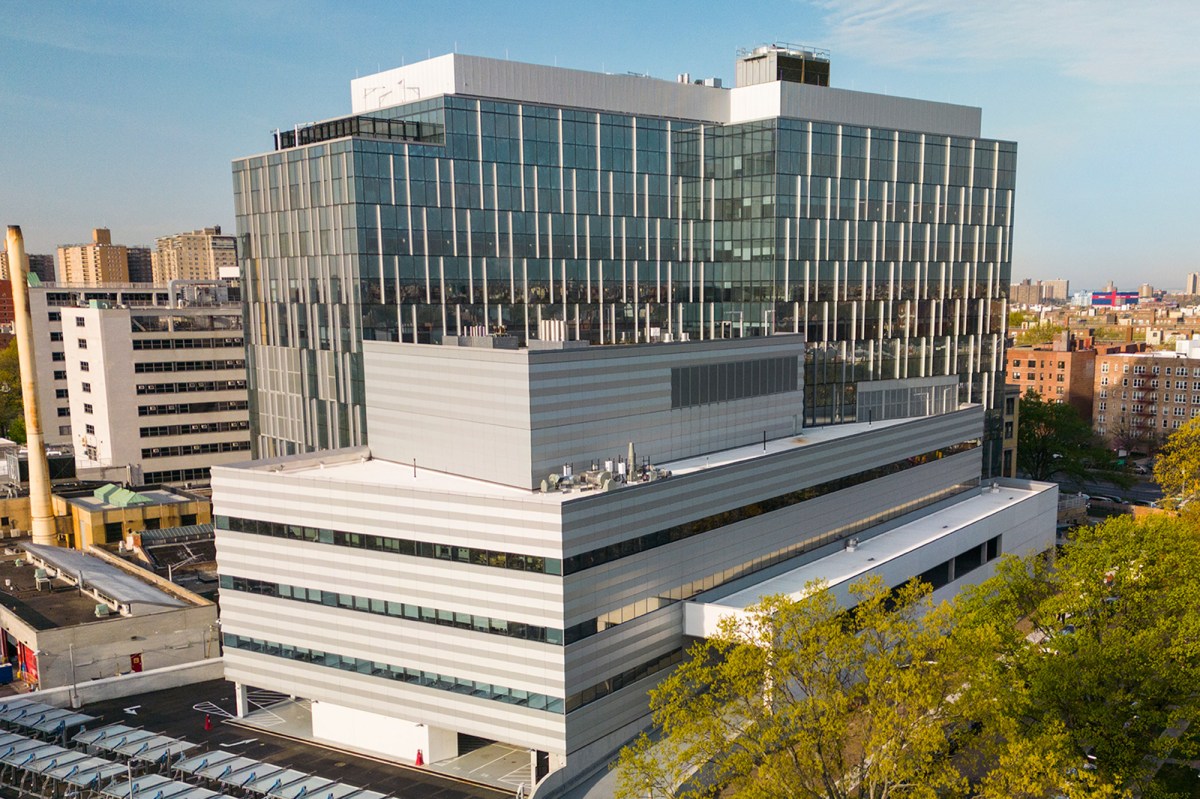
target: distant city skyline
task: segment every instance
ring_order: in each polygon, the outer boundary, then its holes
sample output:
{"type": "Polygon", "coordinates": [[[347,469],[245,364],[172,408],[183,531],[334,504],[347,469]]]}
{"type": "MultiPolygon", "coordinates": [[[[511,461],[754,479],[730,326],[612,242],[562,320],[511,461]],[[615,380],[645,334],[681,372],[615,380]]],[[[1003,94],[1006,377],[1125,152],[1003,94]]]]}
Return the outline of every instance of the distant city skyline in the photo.
{"type": "Polygon", "coordinates": [[[832,53],[832,86],[983,107],[983,136],[1019,142],[1012,280],[1067,278],[1075,291],[1105,286],[1181,288],[1200,262],[1190,235],[1196,205],[1191,187],[1200,182],[1200,159],[1186,147],[1199,123],[1200,9],[1182,0],[1167,0],[1143,8],[1107,1],[1083,4],[1017,0],[999,7],[934,1],[906,5],[877,0],[760,3],[742,14],[710,2],[681,15],[676,8],[616,1],[601,9],[537,2],[502,8],[473,3],[470,11],[421,3],[215,2],[166,6],[150,2],[30,5],[1,0],[0,9],[10,22],[0,34],[0,122],[6,131],[0,215],[4,224],[22,224],[29,252],[52,253],[58,245],[88,240],[92,228],[109,227],[115,243],[151,244],[156,238],[215,224],[234,231],[230,163],[235,157],[270,150],[273,129],[350,113],[350,79],[451,51],[612,73],[637,72],[672,81],[677,73],[719,77],[732,86],[735,49],[773,41],[803,42],[832,53]]]}

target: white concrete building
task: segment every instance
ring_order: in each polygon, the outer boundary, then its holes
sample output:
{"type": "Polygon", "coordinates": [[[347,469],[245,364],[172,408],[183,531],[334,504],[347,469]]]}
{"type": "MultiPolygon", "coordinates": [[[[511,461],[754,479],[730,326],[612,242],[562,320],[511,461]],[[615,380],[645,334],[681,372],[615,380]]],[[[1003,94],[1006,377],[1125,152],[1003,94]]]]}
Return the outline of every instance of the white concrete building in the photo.
{"type": "Polygon", "coordinates": [[[170,306],[170,294],[166,288],[127,285],[95,286],[44,285],[29,288],[29,302],[35,341],[38,400],[46,444],[54,446],[69,445],[72,441],[67,365],[62,322],[62,310],[86,305],[95,299],[112,305],[132,307],[170,306]]]}
{"type": "Polygon", "coordinates": [[[626,346],[593,346],[540,342],[518,349],[504,338],[464,338],[446,346],[365,342],[365,400],[372,445],[213,468],[214,507],[227,679],[311,700],[313,735],[334,744],[410,761],[418,748],[432,762],[455,756],[466,735],[531,749],[540,796],[553,796],[608,757],[648,722],[647,692],[682,659],[691,636],[705,634],[719,615],[738,612],[757,597],[824,576],[840,591],[853,577],[876,571],[894,585],[922,574],[943,594],[990,576],[996,556],[1042,550],[1053,543],[1056,491],[1052,485],[1011,482],[980,486],[982,406],[957,403],[955,375],[859,383],[858,392],[869,421],[803,429],[803,337],[779,336],[626,346]]]}
{"type": "Polygon", "coordinates": [[[140,484],[175,483],[207,480],[210,465],[245,459],[249,444],[245,359],[241,346],[241,307],[226,303],[147,308],[111,307],[96,301],[88,307],[62,308],[65,361],[77,470],[131,466],[135,471],[133,482],[140,484]]]}

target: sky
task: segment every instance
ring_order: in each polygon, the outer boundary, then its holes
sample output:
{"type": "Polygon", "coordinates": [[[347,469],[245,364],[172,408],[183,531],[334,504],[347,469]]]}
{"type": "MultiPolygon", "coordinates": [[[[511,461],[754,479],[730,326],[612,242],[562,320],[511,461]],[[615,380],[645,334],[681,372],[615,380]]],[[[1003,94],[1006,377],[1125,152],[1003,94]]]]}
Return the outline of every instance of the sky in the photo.
{"type": "Polygon", "coordinates": [[[1123,289],[1149,282],[1159,288],[1183,287],[1186,273],[1200,270],[1200,1],[1010,0],[748,0],[742,3],[569,2],[448,2],[297,0],[205,0],[201,2],[0,0],[0,224],[22,224],[29,253],[52,252],[58,244],[87,241],[93,227],[111,227],[115,243],[152,244],[156,237],[216,224],[234,233],[230,161],[270,150],[272,130],[350,113],[350,79],[452,51],[611,73],[637,72],[672,80],[680,71],[732,81],[736,49],[771,42],[802,43],[831,51],[833,86],[982,107],[984,136],[1019,142],[1012,278],[1069,278],[1073,290],[1099,288],[1112,279],[1123,289]]]}

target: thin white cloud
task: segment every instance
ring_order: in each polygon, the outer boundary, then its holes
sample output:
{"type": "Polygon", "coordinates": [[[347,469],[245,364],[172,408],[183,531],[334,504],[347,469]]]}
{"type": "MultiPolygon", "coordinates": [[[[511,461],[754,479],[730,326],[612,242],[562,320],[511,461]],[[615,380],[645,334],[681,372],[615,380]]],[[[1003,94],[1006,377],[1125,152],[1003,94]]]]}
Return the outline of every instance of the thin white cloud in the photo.
{"type": "Polygon", "coordinates": [[[1035,62],[1066,76],[1095,84],[1148,85],[1195,85],[1200,79],[1200,4],[1193,0],[1155,0],[1143,3],[1102,0],[1009,0],[1001,3],[958,0],[817,0],[817,6],[824,10],[831,49],[884,64],[919,67],[938,65],[962,69],[993,68],[1006,62],[1035,62]]]}

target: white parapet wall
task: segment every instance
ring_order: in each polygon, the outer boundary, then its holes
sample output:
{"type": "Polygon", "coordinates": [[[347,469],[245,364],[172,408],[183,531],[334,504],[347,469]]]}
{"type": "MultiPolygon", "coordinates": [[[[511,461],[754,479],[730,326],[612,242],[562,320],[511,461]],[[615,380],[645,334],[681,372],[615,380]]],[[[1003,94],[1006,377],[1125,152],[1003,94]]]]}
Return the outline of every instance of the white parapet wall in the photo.
{"type": "Polygon", "coordinates": [[[172,666],[121,675],[116,677],[83,681],[78,684],[14,695],[0,699],[0,703],[26,697],[57,707],[86,706],[87,704],[220,679],[224,678],[224,666],[222,658],[216,657],[172,666]]]}
{"type": "Polygon", "coordinates": [[[313,735],[318,739],[356,750],[373,752],[387,757],[415,763],[419,751],[425,764],[456,757],[458,753],[457,733],[451,730],[428,726],[424,724],[320,701],[313,701],[311,706],[313,735]]]}

